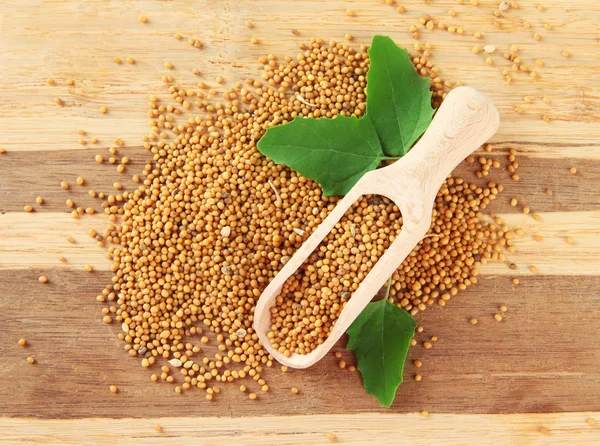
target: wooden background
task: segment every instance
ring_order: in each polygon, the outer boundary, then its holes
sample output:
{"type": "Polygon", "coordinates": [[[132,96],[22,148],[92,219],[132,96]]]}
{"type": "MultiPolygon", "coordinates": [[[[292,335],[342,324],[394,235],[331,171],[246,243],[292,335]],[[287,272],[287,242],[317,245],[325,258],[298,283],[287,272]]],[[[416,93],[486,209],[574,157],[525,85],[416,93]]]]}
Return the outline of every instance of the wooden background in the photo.
{"type": "MultiPolygon", "coordinates": [[[[458,5],[453,1],[405,1],[403,15],[381,0],[339,1],[287,0],[154,1],[0,0],[0,145],[7,153],[0,155],[0,334],[0,443],[89,444],[99,442],[126,444],[140,438],[147,444],[228,444],[320,444],[333,431],[341,443],[397,442],[459,444],[543,444],[571,442],[594,444],[600,443],[600,196],[597,191],[600,174],[600,4],[591,0],[543,2],[544,11],[537,10],[538,2],[522,1],[492,25],[498,2],[458,5]],[[417,338],[440,337],[433,349],[411,348],[408,359],[422,359],[422,382],[414,382],[415,368],[409,363],[394,406],[387,411],[363,391],[359,374],[340,370],[331,355],[310,370],[282,373],[277,367],[266,373],[272,390],[254,402],[227,385],[213,403],[204,400],[198,392],[176,395],[172,386],[151,384],[148,371],[126,355],[116,337],[118,327],[103,325],[96,295],[110,279],[108,260],[86,233],[90,227],[103,231],[106,221],[102,214],[72,220],[64,203],[68,197],[83,206],[99,205],[86,195],[88,188],[108,192],[115,180],[127,185],[131,174],[140,172],[147,157],[140,138],[147,133],[146,105],[150,94],[165,95],[161,76],[171,73],[179,84],[193,87],[199,79],[190,70],[199,68],[202,80],[212,85],[219,74],[229,83],[261,75],[257,57],[268,54],[295,56],[298,45],[315,36],[341,41],[350,32],[356,44],[368,43],[374,33],[386,34],[410,49],[415,42],[407,29],[426,13],[448,25],[463,26],[468,37],[422,29],[419,43],[432,42],[432,57],[443,78],[476,87],[491,97],[501,112],[502,126],[493,140],[492,158],[503,160],[511,147],[518,151],[520,181],[516,183],[504,172],[491,176],[506,187],[491,209],[512,225],[526,229],[526,235],[515,240],[517,251],[508,258],[518,269],[499,263],[484,266],[479,283],[451,300],[445,308],[434,308],[417,315],[426,330],[417,338]],[[537,57],[543,61],[537,80],[521,73],[507,86],[500,72],[509,66],[501,55],[514,43],[528,67],[537,57]],[[93,156],[106,150],[118,136],[126,143],[120,153],[133,159],[126,176],[117,174],[115,166],[95,164],[93,156]],[[496,45],[493,67],[471,50],[473,45],[496,45]],[[204,41],[204,49],[196,49],[172,37],[177,33],[204,41]],[[83,146],[78,143],[80,127],[100,142],[83,146]],[[501,323],[492,318],[500,303],[510,308],[501,323]],[[543,217],[539,222],[519,212],[525,204],[543,217]],[[135,65],[113,63],[114,56],[135,58],[135,65]],[[22,336],[31,342],[27,350],[16,346],[22,336]],[[59,189],[63,179],[72,183],[69,193],[59,189]],[[24,204],[33,204],[37,212],[23,213],[24,204]],[[153,431],[156,422],[166,427],[163,435],[153,431]],[[86,178],[86,187],[75,186],[77,176],[86,178]],[[43,207],[34,205],[37,195],[47,200],[43,207]],[[37,283],[42,273],[49,278],[49,285],[37,283]],[[145,25],[136,20],[141,12],[149,18],[145,25]],[[519,208],[508,206],[512,197],[519,198],[519,208]],[[86,262],[95,266],[95,273],[84,272],[86,262]],[[477,327],[467,324],[471,316],[480,319],[477,327]],[[66,106],[58,107],[52,99],[62,97],[66,106]],[[480,41],[471,36],[476,30],[485,33],[480,41]],[[112,384],[119,386],[118,395],[107,391],[112,384]],[[173,62],[175,70],[164,69],[165,60],[173,62]],[[105,116],[97,111],[103,104],[110,110],[105,116]],[[594,427],[585,422],[593,415],[598,421],[594,427]],[[534,100],[530,105],[521,103],[526,94],[534,100]],[[289,392],[292,385],[301,388],[297,396],[289,392]],[[25,362],[29,355],[36,357],[35,366],[25,362]],[[54,78],[57,86],[47,86],[45,79],[54,78]],[[68,77],[76,82],[72,88],[64,84],[68,77]],[[428,418],[413,413],[428,410],[428,418]]],[[[462,164],[457,173],[471,179],[473,166],[462,164]]]]}

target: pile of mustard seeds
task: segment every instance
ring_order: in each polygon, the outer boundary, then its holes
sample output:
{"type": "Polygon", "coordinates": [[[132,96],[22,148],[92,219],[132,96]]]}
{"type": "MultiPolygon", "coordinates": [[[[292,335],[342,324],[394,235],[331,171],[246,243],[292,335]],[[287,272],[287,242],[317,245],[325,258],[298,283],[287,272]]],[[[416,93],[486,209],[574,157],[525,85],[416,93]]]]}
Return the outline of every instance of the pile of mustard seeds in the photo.
{"type": "MultiPolygon", "coordinates": [[[[119,337],[129,355],[140,358],[141,365],[155,370],[151,380],[175,383],[178,394],[195,386],[205,391],[209,401],[220,389],[217,384],[252,377],[263,392],[270,389],[260,373],[274,364],[252,328],[255,303],[268,283],[335,206],[337,197],[323,197],[319,185],[282,165],[276,165],[257,151],[256,143],[269,127],[301,117],[361,116],[365,110],[366,73],[370,64],[365,49],[314,39],[294,59],[287,57],[280,62],[272,54],[260,59],[265,68],[261,81],[249,79],[226,90],[221,101],[215,101],[217,92],[201,82],[193,90],[174,85],[172,77],[165,77],[173,101],[167,104],[151,96],[149,114],[150,133],[142,139],[152,156],[141,175],[132,177],[140,186],[134,191],[107,196],[102,206],[112,222],[103,236],[113,260],[113,280],[97,298],[107,304],[103,311],[106,323],[117,322],[123,327],[119,337]],[[211,344],[217,347],[216,355],[205,352],[211,344]]],[[[384,197],[361,197],[297,275],[291,278],[273,310],[272,340],[283,353],[308,353],[324,340],[354,290],[400,230],[402,221],[397,207],[384,197]]],[[[437,302],[443,306],[450,296],[476,282],[478,264],[500,257],[502,248],[508,244],[509,231],[499,223],[487,222],[480,212],[503,188],[492,183],[482,187],[451,177],[438,194],[431,231],[392,277],[390,299],[413,314],[437,302]]],[[[423,55],[412,60],[421,74],[437,74],[437,69],[423,55]]],[[[434,105],[443,99],[444,84],[437,78],[433,79],[434,105]]]]}

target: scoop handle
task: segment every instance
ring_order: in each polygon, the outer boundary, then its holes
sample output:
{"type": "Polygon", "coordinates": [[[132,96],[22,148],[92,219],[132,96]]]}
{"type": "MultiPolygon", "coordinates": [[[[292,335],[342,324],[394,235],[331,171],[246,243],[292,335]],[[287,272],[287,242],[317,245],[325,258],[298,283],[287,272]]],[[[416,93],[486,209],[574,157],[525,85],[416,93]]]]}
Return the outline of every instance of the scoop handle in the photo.
{"type": "Polygon", "coordinates": [[[400,168],[404,173],[408,168],[415,177],[419,178],[426,197],[433,199],[437,193],[439,187],[457,165],[492,136],[497,131],[500,121],[499,113],[488,98],[473,88],[464,86],[454,89],[449,93],[436,113],[430,126],[417,143],[399,162],[389,166],[390,172],[400,168]]]}

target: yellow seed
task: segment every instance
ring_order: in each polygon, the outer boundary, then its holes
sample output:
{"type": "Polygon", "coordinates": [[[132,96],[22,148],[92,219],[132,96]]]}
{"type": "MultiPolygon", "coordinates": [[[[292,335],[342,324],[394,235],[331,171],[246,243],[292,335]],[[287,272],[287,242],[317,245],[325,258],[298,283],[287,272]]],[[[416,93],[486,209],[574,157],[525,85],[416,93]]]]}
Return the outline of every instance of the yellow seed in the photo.
{"type": "Polygon", "coordinates": [[[574,238],[571,236],[567,236],[566,238],[566,242],[569,244],[574,244],[574,238]]]}
{"type": "Polygon", "coordinates": [[[494,317],[496,321],[502,321],[503,318],[502,315],[498,314],[494,314],[494,317]]]}
{"type": "Polygon", "coordinates": [[[537,270],[536,266],[530,266],[529,268],[530,272],[535,273],[537,270]]]}
{"type": "Polygon", "coordinates": [[[499,308],[500,313],[501,312],[505,312],[507,311],[507,307],[505,305],[501,305],[499,308]]]}
{"type": "Polygon", "coordinates": [[[245,392],[247,389],[245,385],[241,385],[240,387],[240,391],[243,392],[245,392]]]}
{"type": "Polygon", "coordinates": [[[91,272],[93,271],[93,267],[91,265],[87,264],[86,263],[85,267],[84,267],[87,272],[91,272]]]}
{"type": "Polygon", "coordinates": [[[520,283],[519,279],[516,278],[512,280],[513,284],[518,285],[520,283]]]}
{"type": "Polygon", "coordinates": [[[545,427],[540,427],[539,429],[540,433],[544,434],[545,435],[549,433],[549,429],[545,427]]]}
{"type": "Polygon", "coordinates": [[[168,62],[165,62],[164,66],[166,67],[164,68],[171,69],[173,68],[173,64],[171,62],[167,61],[168,62]]]}
{"type": "Polygon", "coordinates": [[[55,81],[53,79],[49,78],[46,80],[46,84],[49,85],[55,85],[55,81]]]}
{"type": "Polygon", "coordinates": [[[572,55],[571,54],[569,51],[566,50],[561,53],[563,57],[568,58],[572,55]]]}
{"type": "Polygon", "coordinates": [[[396,8],[396,12],[401,13],[405,12],[405,10],[404,6],[399,6],[396,8]]]}
{"type": "Polygon", "coordinates": [[[424,410],[421,412],[421,416],[426,417],[429,415],[429,414],[427,410],[424,410]]]}
{"type": "Polygon", "coordinates": [[[146,16],[142,14],[138,16],[138,20],[142,23],[147,23],[148,20],[146,16]]]}
{"type": "Polygon", "coordinates": [[[97,163],[101,163],[103,162],[103,158],[102,155],[98,154],[95,156],[95,160],[97,163]]]}
{"type": "Polygon", "coordinates": [[[328,441],[329,441],[333,442],[336,438],[334,434],[332,433],[328,433],[326,437],[328,441]]]}
{"type": "Polygon", "coordinates": [[[542,120],[546,122],[550,122],[550,117],[547,115],[545,114],[542,116],[542,120]]]}
{"type": "Polygon", "coordinates": [[[76,183],[79,185],[83,185],[84,183],[84,179],[82,177],[78,177],[76,180],[76,183]]]}
{"type": "Polygon", "coordinates": [[[31,212],[33,211],[33,207],[29,205],[25,205],[24,207],[24,211],[27,212],[31,212]]]}
{"type": "Polygon", "coordinates": [[[575,167],[571,167],[569,170],[570,173],[573,174],[577,173],[577,169],[575,167]]]}
{"type": "Polygon", "coordinates": [[[539,41],[541,36],[540,35],[539,33],[534,33],[533,35],[533,39],[537,41],[539,41]]]}
{"type": "Polygon", "coordinates": [[[258,397],[257,396],[255,393],[250,393],[249,395],[249,399],[254,400],[258,397]]]}
{"type": "Polygon", "coordinates": [[[103,318],[103,322],[106,324],[110,324],[112,321],[112,320],[111,316],[107,315],[106,314],[103,318]]]}
{"type": "Polygon", "coordinates": [[[127,58],[127,63],[131,64],[135,64],[135,60],[130,56],[128,57],[127,58]]]}
{"type": "Polygon", "coordinates": [[[20,340],[19,338],[18,344],[20,347],[24,347],[28,344],[27,343],[26,339],[22,338],[20,340]]]}
{"type": "Polygon", "coordinates": [[[353,40],[353,36],[351,34],[347,33],[345,36],[345,39],[349,41],[353,40]]]}
{"type": "Polygon", "coordinates": [[[471,318],[469,321],[471,325],[476,325],[478,322],[479,321],[475,318],[471,318]]]}
{"type": "Polygon", "coordinates": [[[426,349],[430,349],[432,348],[432,344],[430,342],[426,341],[423,343],[423,347],[426,349]]]}
{"type": "Polygon", "coordinates": [[[162,433],[163,431],[162,427],[158,424],[154,426],[154,430],[158,433],[162,433]]]}
{"type": "Polygon", "coordinates": [[[293,394],[298,394],[299,390],[297,387],[293,387],[292,386],[291,391],[293,394]]]}
{"type": "Polygon", "coordinates": [[[526,207],[523,207],[522,212],[525,214],[529,214],[530,212],[530,208],[528,206],[524,206],[526,207]]]}
{"type": "Polygon", "coordinates": [[[105,114],[109,111],[108,110],[106,106],[101,106],[99,109],[100,113],[105,114]]]}
{"type": "Polygon", "coordinates": [[[596,422],[594,418],[588,418],[587,423],[590,427],[591,426],[595,425],[596,422]]]}
{"type": "Polygon", "coordinates": [[[338,366],[343,369],[346,367],[346,362],[344,360],[340,360],[338,363],[338,366]]]}
{"type": "Polygon", "coordinates": [[[251,44],[258,44],[258,39],[256,37],[252,37],[250,41],[251,44]]]}
{"type": "Polygon", "coordinates": [[[347,9],[346,11],[346,15],[350,17],[356,16],[355,15],[355,11],[350,9],[347,9]]]}
{"type": "Polygon", "coordinates": [[[64,101],[60,98],[58,98],[58,97],[54,99],[54,101],[57,105],[62,106],[64,105],[64,101]]]}
{"type": "Polygon", "coordinates": [[[414,377],[414,380],[418,382],[421,381],[422,377],[420,374],[416,374],[414,377]]]}
{"type": "Polygon", "coordinates": [[[109,388],[110,392],[115,393],[119,392],[118,391],[118,389],[115,385],[111,385],[109,388]]]}
{"type": "Polygon", "coordinates": [[[48,281],[47,277],[45,276],[40,276],[39,279],[38,279],[40,283],[47,283],[48,281]]]}
{"type": "Polygon", "coordinates": [[[35,364],[35,362],[36,362],[34,358],[30,356],[30,357],[27,358],[27,362],[30,364],[35,364]]]}

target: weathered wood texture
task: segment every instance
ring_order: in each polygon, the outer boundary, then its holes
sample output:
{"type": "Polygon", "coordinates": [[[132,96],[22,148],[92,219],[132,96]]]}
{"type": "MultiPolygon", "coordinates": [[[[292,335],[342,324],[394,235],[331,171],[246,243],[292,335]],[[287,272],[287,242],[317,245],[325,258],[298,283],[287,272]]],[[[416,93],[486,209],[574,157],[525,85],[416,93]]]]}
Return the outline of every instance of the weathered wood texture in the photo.
{"type": "MultiPolygon", "coordinates": [[[[522,1],[519,9],[509,9],[494,28],[493,12],[498,2],[481,1],[477,7],[452,1],[402,2],[408,12],[400,14],[380,0],[340,1],[287,0],[255,1],[78,1],[0,0],[0,146],[7,150],[0,157],[0,324],[3,340],[0,346],[0,415],[7,417],[75,418],[93,417],[226,416],[341,414],[333,423],[297,437],[276,436],[276,444],[319,444],[322,433],[349,425],[366,442],[381,424],[394,439],[401,427],[413,443],[423,424],[431,420],[431,439],[465,444],[475,439],[509,439],[516,444],[558,442],[573,435],[583,444],[596,431],[574,415],[547,415],[566,424],[548,437],[538,437],[538,418],[527,416],[466,417],[440,415],[412,426],[411,415],[398,416],[397,425],[386,416],[353,417],[345,414],[383,410],[362,388],[359,375],[338,369],[332,356],[305,372],[270,371],[272,391],[253,402],[227,387],[212,404],[191,394],[177,397],[170,387],[151,384],[148,373],[124,353],[115,336],[118,327],[104,326],[95,295],[110,278],[104,253],[85,234],[90,226],[102,230],[106,221],[103,214],[72,221],[63,202],[69,197],[84,206],[93,205],[86,189],[108,192],[116,180],[127,186],[131,174],[140,172],[148,156],[139,143],[146,131],[146,103],[151,93],[167,97],[161,75],[172,74],[181,85],[194,86],[198,79],[190,70],[198,67],[205,82],[219,89],[214,77],[221,74],[228,83],[260,76],[259,55],[295,55],[297,45],[314,36],[340,40],[349,32],[357,45],[368,43],[373,33],[387,34],[409,49],[415,43],[407,29],[426,13],[448,25],[465,26],[463,37],[421,27],[421,44],[432,42],[432,58],[443,78],[473,86],[492,98],[503,116],[490,156],[503,160],[511,147],[518,151],[520,182],[512,182],[505,171],[490,176],[507,188],[490,208],[512,225],[524,227],[526,235],[515,240],[517,252],[509,257],[519,268],[511,271],[502,263],[486,265],[479,283],[450,301],[447,307],[425,311],[418,316],[426,331],[418,339],[437,334],[440,339],[431,350],[411,349],[410,358],[423,360],[420,384],[411,379],[416,369],[410,364],[392,411],[411,412],[426,409],[433,413],[495,413],[594,411],[600,410],[600,348],[597,343],[600,315],[600,198],[596,185],[600,170],[600,53],[598,49],[600,4],[590,0],[544,2],[545,11],[536,10],[538,2],[522,1]],[[529,68],[541,59],[535,80],[526,73],[514,74],[512,85],[505,85],[501,71],[511,65],[501,57],[513,43],[529,68]],[[127,145],[119,151],[133,159],[124,176],[116,173],[114,166],[95,164],[94,154],[104,154],[117,136],[127,145]],[[492,67],[470,49],[495,44],[492,67]],[[48,204],[27,215],[21,210],[41,194],[48,204]],[[510,308],[501,324],[491,317],[501,303],[510,308]],[[80,127],[100,143],[78,145],[80,127]],[[539,222],[519,212],[523,204],[542,215],[539,222]],[[184,40],[192,35],[206,44],[201,50],[190,47],[184,40]],[[114,56],[135,58],[135,65],[113,63],[114,56]],[[15,344],[22,336],[32,343],[26,351],[15,344]],[[69,193],[59,189],[62,179],[73,184],[69,193]],[[36,281],[43,272],[51,281],[44,287],[36,281]],[[79,174],[88,181],[85,187],[74,186],[79,174]],[[97,273],[83,272],[86,262],[95,265],[97,273]],[[39,363],[30,367],[24,358],[34,355],[39,363]],[[122,390],[116,396],[107,391],[111,383],[122,390]],[[288,391],[293,384],[302,389],[296,397],[288,391]],[[149,18],[147,25],[136,20],[140,12],[149,18]],[[481,321],[476,327],[466,322],[474,315],[481,321]],[[520,200],[517,209],[508,204],[513,196],[520,200]],[[58,107],[52,99],[62,97],[66,106],[58,107]],[[110,109],[105,116],[97,111],[102,104],[110,109]],[[472,37],[473,31],[484,32],[483,40],[472,37]],[[481,419],[491,435],[483,438],[481,419]],[[513,276],[522,278],[519,287],[511,284],[513,276]],[[173,62],[175,70],[163,68],[166,60],[173,62]],[[67,78],[75,80],[74,88],[64,85],[67,78]],[[66,236],[74,236],[78,243],[69,245],[66,236]],[[539,243],[532,239],[533,233],[544,236],[539,243]],[[523,104],[522,97],[531,96],[532,104],[523,104]],[[537,265],[538,273],[529,273],[528,266],[537,265]],[[53,78],[57,85],[47,86],[45,79],[53,78]],[[61,254],[69,260],[64,265],[57,260],[61,254]],[[464,426],[463,434],[451,429],[464,426]],[[172,38],[180,32],[183,42],[172,38]]],[[[1,419],[0,436],[7,432],[10,445],[29,440],[63,442],[52,422],[33,425],[21,420],[1,419]]],[[[144,421],[85,421],[57,425],[82,432],[81,443],[99,440],[90,429],[97,424],[102,434],[138,435],[144,421]]],[[[196,431],[196,421],[182,419],[171,442],[206,434],[215,444],[230,437],[196,431]]],[[[247,445],[262,441],[266,433],[246,427],[237,439],[247,445]]],[[[288,420],[283,431],[321,417],[288,420]]],[[[471,179],[473,166],[462,164],[456,173],[471,179]]],[[[149,419],[147,443],[166,441],[153,436],[149,419]]],[[[265,429],[278,419],[265,417],[265,429]]]]}

